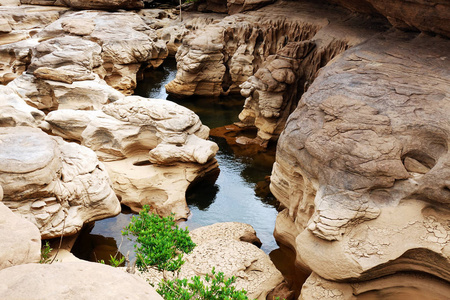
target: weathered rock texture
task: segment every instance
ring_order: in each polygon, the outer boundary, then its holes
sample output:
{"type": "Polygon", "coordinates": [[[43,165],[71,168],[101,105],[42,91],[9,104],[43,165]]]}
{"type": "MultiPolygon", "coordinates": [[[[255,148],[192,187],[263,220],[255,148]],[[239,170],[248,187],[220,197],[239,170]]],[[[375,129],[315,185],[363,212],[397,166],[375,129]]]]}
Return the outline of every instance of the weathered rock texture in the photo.
{"type": "Polygon", "coordinates": [[[131,275],[119,269],[97,263],[79,262],[72,263],[36,264],[27,264],[13,267],[0,271],[0,298],[5,300],[22,299],[32,299],[41,300],[54,298],[71,300],[82,299],[137,299],[162,300],[161,296],[146,282],[136,276],[131,275]]]}
{"type": "Polygon", "coordinates": [[[210,11],[220,13],[226,13],[233,14],[245,11],[252,10],[259,8],[263,6],[274,2],[274,0],[229,0],[225,1],[219,0],[207,0],[205,4],[199,6],[199,10],[206,11],[210,11]]]}
{"type": "Polygon", "coordinates": [[[174,211],[177,218],[186,218],[189,212],[185,200],[185,192],[191,182],[213,171],[217,166],[214,156],[218,149],[217,144],[206,140],[210,130],[201,123],[197,115],[188,109],[166,100],[150,99],[134,96],[129,96],[124,99],[104,106],[102,111],[87,111],[59,110],[50,113],[46,119],[50,124],[53,132],[65,138],[76,140],[94,150],[105,163],[113,181],[115,190],[120,195],[122,203],[138,211],[143,205],[148,204],[161,215],[167,215],[174,211]]]}
{"type": "Polygon", "coordinates": [[[353,11],[372,14],[380,14],[386,17],[393,26],[401,29],[412,30],[418,30],[426,32],[436,33],[445,36],[450,37],[450,2],[443,0],[426,1],[418,0],[399,0],[401,1],[373,0],[356,1],[350,0],[329,0],[327,1],[341,5],[353,11]]]}
{"type": "Polygon", "coordinates": [[[38,262],[40,258],[41,237],[38,228],[30,222],[16,215],[2,203],[3,193],[1,186],[0,187],[0,237],[2,241],[2,246],[0,249],[0,270],[6,268],[16,265],[27,263],[38,262]]]}
{"type": "Polygon", "coordinates": [[[121,12],[113,13],[93,11],[83,11],[66,14],[58,20],[45,28],[38,36],[41,39],[48,39],[54,37],[59,37],[68,35],[81,37],[87,40],[92,40],[101,46],[101,66],[96,66],[94,71],[107,81],[108,84],[126,94],[131,94],[136,85],[136,75],[141,67],[156,67],[160,65],[168,54],[165,42],[158,40],[154,30],[147,26],[144,22],[137,14],[129,12],[121,12]]]}
{"type": "Polygon", "coordinates": [[[0,6],[0,83],[5,84],[11,81],[25,71],[31,59],[31,48],[39,42],[32,37],[44,27],[58,19],[61,13],[65,12],[68,8],[54,7],[20,6],[13,7],[9,6],[0,6]]]}
{"type": "Polygon", "coordinates": [[[88,0],[90,1],[84,0],[60,0],[68,6],[77,9],[85,10],[94,9],[107,10],[130,9],[139,9],[144,7],[144,1],[140,0],[88,0]]]}
{"type": "Polygon", "coordinates": [[[2,127],[0,131],[0,182],[4,191],[3,203],[17,214],[29,220],[38,227],[43,238],[50,238],[62,235],[71,235],[80,230],[84,223],[116,215],[120,210],[120,204],[111,187],[111,183],[107,173],[92,150],[74,143],[67,143],[60,138],[50,136],[38,129],[30,127],[2,127]]]}
{"type": "Polygon", "coordinates": [[[28,105],[16,92],[16,91],[8,87],[0,86],[0,127],[13,127],[18,126],[45,127],[44,121],[45,115],[42,111],[28,105]]]}
{"type": "Polygon", "coordinates": [[[347,11],[313,3],[282,2],[252,12],[225,17],[221,22],[216,22],[185,37],[183,44],[177,53],[178,70],[176,78],[165,87],[169,93],[181,96],[199,95],[212,96],[241,92],[247,99],[240,117],[242,124],[246,126],[256,126],[259,130],[258,137],[263,145],[272,139],[277,139],[283,128],[287,118],[297,105],[298,99],[316,77],[319,69],[344,50],[362,42],[385,28],[386,24],[383,20],[369,20],[365,17],[351,16],[347,11]]]}
{"type": "MultiPolygon", "coordinates": [[[[276,225],[284,224],[278,234],[285,232],[290,223],[299,234],[294,240],[294,234],[283,237],[297,250],[297,258],[319,277],[331,282],[340,282],[340,293],[353,287],[349,282],[364,282],[364,293],[375,290],[382,277],[395,279],[403,272],[414,274],[428,273],[425,277],[441,290],[450,282],[450,256],[449,252],[450,230],[448,223],[450,166],[449,161],[450,115],[448,51],[450,44],[447,39],[392,31],[377,36],[362,44],[349,49],[320,71],[319,75],[302,98],[296,111],[290,116],[278,145],[277,157],[272,176],[271,191],[286,208],[276,225]]],[[[335,292],[326,291],[324,298],[317,296],[311,299],[332,299],[335,292]]],[[[308,285],[320,289],[320,280],[311,280],[308,285]]],[[[422,276],[416,275],[417,285],[423,286],[422,276]]],[[[305,290],[303,299],[309,299],[310,292],[305,290]]],[[[339,299],[351,299],[343,296],[339,299]]]]}
{"type": "MultiPolygon", "coordinates": [[[[239,290],[243,289],[247,290],[249,299],[266,299],[269,294],[277,287],[283,285],[283,278],[281,274],[272,263],[268,255],[251,243],[258,243],[259,239],[257,238],[254,230],[250,225],[241,223],[230,222],[228,223],[217,223],[212,225],[199,228],[190,233],[193,240],[197,245],[192,252],[184,257],[185,262],[177,274],[169,272],[165,272],[166,277],[190,278],[194,276],[203,276],[211,273],[213,266],[216,272],[223,272],[227,278],[233,276],[237,277],[234,286],[239,290]]],[[[148,272],[140,273],[141,276],[156,284],[163,278],[163,273],[150,268],[148,272]]],[[[273,295],[274,298],[278,295],[273,295]]]]}

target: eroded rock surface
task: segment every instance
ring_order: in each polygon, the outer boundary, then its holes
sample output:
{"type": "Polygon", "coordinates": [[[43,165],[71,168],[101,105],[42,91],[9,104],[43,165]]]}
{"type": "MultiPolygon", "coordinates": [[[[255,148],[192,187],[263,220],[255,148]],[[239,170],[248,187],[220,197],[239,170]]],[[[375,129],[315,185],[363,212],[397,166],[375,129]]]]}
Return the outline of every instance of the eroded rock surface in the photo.
{"type": "MultiPolygon", "coordinates": [[[[192,239],[197,245],[191,253],[184,256],[185,262],[177,274],[178,278],[190,278],[194,276],[203,276],[210,273],[214,266],[216,272],[223,272],[227,278],[233,276],[237,277],[234,285],[238,290],[243,289],[247,290],[249,299],[266,299],[268,294],[283,283],[283,277],[273,264],[268,255],[251,243],[259,241],[253,228],[247,224],[232,222],[226,223],[219,223],[199,228],[191,232],[192,239]]],[[[163,278],[163,273],[150,268],[148,272],[140,273],[141,276],[147,279],[151,282],[156,283],[163,278]]],[[[176,275],[170,272],[165,272],[165,276],[173,278],[176,275]]]]}
{"type": "Polygon", "coordinates": [[[111,187],[109,176],[93,151],[87,148],[74,143],[68,143],[57,137],[50,136],[38,129],[30,127],[2,127],[0,131],[0,154],[1,158],[0,169],[0,182],[3,187],[4,193],[3,203],[14,212],[35,224],[39,229],[43,238],[50,238],[62,235],[71,235],[80,230],[84,223],[116,215],[120,210],[120,204],[111,187]]]}
{"type": "Polygon", "coordinates": [[[85,10],[94,9],[107,10],[130,9],[139,9],[144,7],[144,1],[140,0],[99,0],[92,0],[88,1],[84,0],[60,0],[68,6],[77,9],[85,10]]]}
{"type": "Polygon", "coordinates": [[[141,67],[156,67],[160,65],[167,56],[168,52],[164,41],[158,40],[154,30],[147,26],[144,22],[137,14],[130,12],[117,12],[113,13],[94,11],[81,11],[66,14],[55,22],[48,26],[43,31],[38,34],[39,39],[49,39],[55,37],[60,37],[69,35],[81,37],[86,40],[91,40],[96,42],[101,48],[101,66],[92,66],[100,77],[105,79],[108,84],[126,94],[131,94],[136,85],[136,75],[141,67]]]}
{"type": "Polygon", "coordinates": [[[3,195],[3,191],[0,185],[0,235],[2,242],[2,246],[0,249],[0,270],[6,268],[16,265],[27,263],[38,262],[40,259],[41,236],[39,231],[35,225],[28,221],[16,215],[1,202],[3,195]]]}
{"type": "Polygon", "coordinates": [[[139,299],[162,300],[161,296],[146,282],[140,278],[129,274],[119,269],[97,263],[79,262],[68,263],[40,264],[26,264],[5,269],[0,272],[0,297],[3,299],[48,299],[52,298],[67,299],[98,299],[102,298],[117,299],[139,299]]]}
{"type": "MultiPolygon", "coordinates": [[[[395,273],[406,271],[431,274],[435,285],[442,287],[449,282],[450,259],[448,250],[450,231],[447,223],[449,205],[448,182],[450,175],[448,144],[450,129],[448,121],[450,109],[449,92],[450,73],[448,68],[446,50],[450,46],[447,39],[394,31],[374,38],[347,51],[320,72],[318,77],[303,96],[296,111],[290,116],[279,142],[276,161],[272,175],[271,191],[289,211],[283,214],[283,224],[290,222],[300,233],[294,241],[292,236],[286,238],[297,251],[297,258],[308,266],[317,276],[332,282],[367,282],[366,291],[378,289],[370,281],[395,273]]],[[[333,299],[331,294],[321,299],[333,299]]]]}
{"type": "Polygon", "coordinates": [[[188,109],[166,100],[144,98],[136,96],[129,96],[124,99],[104,106],[102,111],[87,111],[59,110],[50,113],[46,119],[50,124],[54,133],[66,138],[77,140],[95,151],[101,160],[105,161],[116,191],[122,197],[121,202],[138,211],[144,204],[150,204],[154,210],[163,215],[169,215],[171,211],[175,213],[177,218],[186,218],[189,212],[185,200],[185,191],[193,181],[215,170],[217,166],[214,156],[218,149],[217,144],[206,140],[210,130],[201,123],[197,115],[188,109]]]}

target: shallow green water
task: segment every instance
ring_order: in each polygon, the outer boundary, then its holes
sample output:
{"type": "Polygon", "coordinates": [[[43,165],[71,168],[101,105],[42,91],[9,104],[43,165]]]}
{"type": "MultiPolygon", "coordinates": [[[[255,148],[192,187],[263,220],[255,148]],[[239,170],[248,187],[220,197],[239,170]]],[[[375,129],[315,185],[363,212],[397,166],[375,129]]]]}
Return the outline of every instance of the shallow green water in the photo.
{"type": "MultiPolygon", "coordinates": [[[[270,174],[274,158],[274,151],[250,156],[236,156],[224,140],[220,138],[210,138],[218,144],[220,149],[216,157],[220,167],[220,175],[214,185],[202,185],[190,190],[186,197],[192,214],[187,221],[179,225],[183,227],[187,226],[191,230],[199,227],[216,223],[233,221],[251,224],[255,229],[262,243],[262,250],[268,253],[278,247],[273,237],[273,233],[277,212],[276,208],[277,202],[272,196],[254,191],[258,185],[263,185],[266,176],[270,174]]],[[[83,240],[84,248],[83,253],[77,255],[83,258],[94,260],[103,259],[107,260],[115,242],[117,248],[120,244],[120,250],[124,255],[128,251],[132,254],[133,242],[122,238],[120,230],[129,223],[132,214],[122,212],[119,216],[95,222],[94,227],[87,230],[79,240],[83,240]]],[[[242,97],[230,97],[217,99],[192,97],[187,99],[169,99],[192,110],[198,114],[203,123],[211,128],[227,125],[238,121],[238,115],[242,108],[243,102],[242,97]]],[[[146,79],[138,84],[135,94],[146,97],[168,99],[164,86],[175,77],[176,71],[175,59],[166,61],[163,66],[147,74],[146,79]]]]}

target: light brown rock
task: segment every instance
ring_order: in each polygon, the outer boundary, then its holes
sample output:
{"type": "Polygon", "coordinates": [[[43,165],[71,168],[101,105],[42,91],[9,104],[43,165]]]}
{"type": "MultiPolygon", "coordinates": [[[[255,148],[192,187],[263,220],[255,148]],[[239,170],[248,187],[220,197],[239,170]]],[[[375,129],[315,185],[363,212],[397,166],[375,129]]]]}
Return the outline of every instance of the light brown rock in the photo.
{"type": "Polygon", "coordinates": [[[71,263],[37,264],[27,264],[13,267],[0,271],[0,297],[5,300],[10,299],[32,299],[41,300],[55,298],[72,300],[79,299],[98,299],[102,298],[115,299],[138,299],[161,300],[161,296],[146,282],[136,276],[131,275],[117,268],[97,263],[79,262],[71,263]]]}
{"type": "Polygon", "coordinates": [[[108,0],[110,1],[104,0],[92,0],[88,1],[84,0],[60,0],[68,6],[76,9],[87,10],[92,9],[107,10],[130,9],[139,9],[144,7],[144,4],[142,0],[108,0]]]}
{"type": "Polygon", "coordinates": [[[50,238],[62,235],[71,235],[80,230],[84,223],[116,215],[120,210],[120,204],[111,188],[111,182],[104,168],[92,150],[74,143],[68,143],[57,137],[49,136],[40,130],[29,127],[5,127],[0,129],[0,154],[1,158],[0,167],[0,182],[3,187],[4,193],[3,203],[17,214],[29,220],[38,227],[43,238],[50,238]]]}
{"type": "Polygon", "coordinates": [[[203,125],[197,115],[188,109],[167,100],[149,99],[136,96],[129,96],[124,99],[104,106],[102,111],[88,111],[60,110],[51,112],[46,118],[54,133],[65,138],[77,140],[95,151],[100,159],[104,161],[112,180],[115,191],[121,198],[122,203],[137,211],[147,204],[151,206],[152,210],[162,215],[169,215],[172,211],[178,219],[187,218],[189,211],[185,198],[186,191],[192,182],[211,176],[217,176],[217,162],[214,158],[219,146],[207,139],[210,129],[203,125]]]}
{"type": "Polygon", "coordinates": [[[28,105],[13,89],[5,86],[0,86],[0,127],[28,126],[35,127],[45,126],[43,123],[45,116],[43,112],[33,107],[28,105]]]}
{"type": "MultiPolygon", "coordinates": [[[[303,96],[296,111],[290,116],[279,141],[276,162],[272,173],[271,190],[289,211],[283,214],[283,228],[277,232],[286,232],[287,222],[299,232],[294,245],[298,260],[306,264],[318,276],[334,284],[378,280],[392,274],[407,271],[414,275],[421,273],[429,274],[448,285],[450,264],[448,247],[450,232],[447,225],[449,202],[447,185],[450,174],[448,147],[450,102],[448,97],[450,80],[446,52],[449,46],[448,39],[392,31],[377,36],[360,45],[349,49],[320,71],[317,78],[303,96]]],[[[417,276],[418,286],[425,286],[428,279],[417,276]]],[[[304,299],[323,299],[319,296],[308,298],[311,292],[305,290],[304,299]]],[[[395,288],[387,285],[384,294],[395,288]]],[[[292,242],[292,236],[287,236],[285,240],[292,242]]],[[[368,291],[373,288],[367,283],[368,291]]]]}
{"type": "Polygon", "coordinates": [[[108,84],[126,94],[131,94],[136,86],[136,75],[141,67],[148,67],[150,68],[159,66],[167,56],[168,52],[164,41],[158,40],[155,30],[146,25],[144,21],[136,13],[130,12],[118,12],[80,11],[66,14],[39,33],[38,38],[46,40],[55,37],[70,35],[80,36],[87,40],[95,41],[101,48],[101,58],[104,62],[99,66],[93,66],[95,72],[105,79],[108,84]]]}
{"type": "MultiPolygon", "coordinates": [[[[170,272],[165,272],[165,276],[169,278],[190,278],[194,276],[203,276],[207,274],[211,274],[211,270],[215,267],[215,272],[223,272],[226,278],[233,276],[237,277],[234,285],[237,290],[243,289],[248,291],[247,295],[249,299],[266,299],[267,295],[283,282],[283,277],[273,264],[268,255],[250,242],[258,240],[254,230],[250,225],[233,222],[226,223],[219,223],[199,228],[194,230],[190,233],[194,241],[197,245],[191,253],[184,256],[185,262],[177,274],[170,272]]],[[[163,278],[163,273],[150,268],[147,272],[143,272],[138,275],[156,284],[163,278]]]]}
{"type": "Polygon", "coordinates": [[[0,249],[0,270],[24,263],[38,262],[40,258],[41,237],[38,228],[30,222],[16,215],[1,202],[2,196],[2,189],[0,186],[0,236],[2,240],[2,246],[0,249]]]}

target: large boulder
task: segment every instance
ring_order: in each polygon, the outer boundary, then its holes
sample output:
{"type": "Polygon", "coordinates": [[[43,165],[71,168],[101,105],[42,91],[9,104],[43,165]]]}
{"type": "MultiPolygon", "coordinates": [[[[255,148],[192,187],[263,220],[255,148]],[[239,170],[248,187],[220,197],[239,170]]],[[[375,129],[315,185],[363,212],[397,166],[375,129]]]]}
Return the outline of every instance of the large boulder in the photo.
{"type": "Polygon", "coordinates": [[[50,136],[38,129],[30,127],[2,127],[0,131],[0,158],[0,183],[3,187],[4,195],[3,203],[14,212],[35,224],[39,229],[43,239],[74,234],[80,230],[84,223],[116,215],[120,212],[120,204],[111,187],[109,176],[93,151],[87,148],[74,143],[67,143],[59,137],[50,136]]]}
{"type": "Polygon", "coordinates": [[[156,284],[164,277],[173,278],[184,278],[188,279],[194,276],[203,276],[210,273],[214,267],[216,272],[223,272],[226,278],[236,276],[236,281],[234,285],[238,291],[242,289],[247,291],[248,298],[261,300],[279,296],[272,293],[277,287],[283,286],[284,279],[280,272],[274,265],[267,254],[252,243],[260,243],[253,228],[247,224],[232,222],[226,223],[218,223],[193,230],[190,234],[196,246],[192,252],[184,256],[185,262],[177,273],[169,272],[161,272],[151,268],[147,271],[137,273],[142,277],[150,281],[151,283],[156,284]]]}
{"type": "Polygon", "coordinates": [[[22,299],[32,299],[41,300],[54,298],[71,300],[82,299],[137,299],[162,300],[162,298],[149,284],[140,278],[127,273],[120,269],[97,263],[79,262],[67,263],[39,264],[26,264],[5,269],[0,272],[0,298],[5,300],[22,299]]]}
{"type": "MultiPolygon", "coordinates": [[[[294,240],[292,236],[285,237],[297,251],[297,259],[313,271],[315,275],[329,282],[338,282],[347,288],[356,288],[350,283],[367,282],[366,291],[377,290],[377,280],[395,273],[407,272],[417,275],[417,282],[431,280],[435,286],[448,286],[450,265],[448,213],[450,207],[448,185],[450,176],[449,149],[450,130],[449,69],[446,63],[449,40],[436,37],[393,31],[375,37],[359,46],[353,47],[320,71],[318,77],[303,96],[296,111],[290,116],[278,144],[277,156],[272,175],[271,191],[289,211],[282,214],[284,227],[278,233],[285,232],[289,222],[299,234],[294,240]],[[418,274],[429,274],[422,278],[418,274]]],[[[332,299],[332,294],[320,299],[332,299]]],[[[392,286],[383,291],[388,292],[392,286]]]]}
{"type": "Polygon", "coordinates": [[[0,249],[0,270],[6,268],[16,265],[27,263],[37,262],[40,260],[41,246],[41,237],[38,228],[30,222],[16,215],[1,202],[3,195],[3,191],[0,185],[0,237],[2,241],[2,246],[0,249]]]}
{"type": "Polygon", "coordinates": [[[207,139],[210,129],[202,124],[198,116],[188,109],[167,100],[149,99],[136,96],[129,96],[124,99],[104,106],[102,111],[86,111],[60,110],[51,112],[46,118],[54,133],[68,139],[77,140],[97,153],[98,157],[103,160],[113,181],[114,188],[123,203],[138,212],[146,203],[161,215],[169,215],[172,211],[177,218],[187,218],[189,212],[185,199],[185,192],[191,183],[212,173],[217,173],[217,163],[214,157],[219,147],[207,139]]]}

